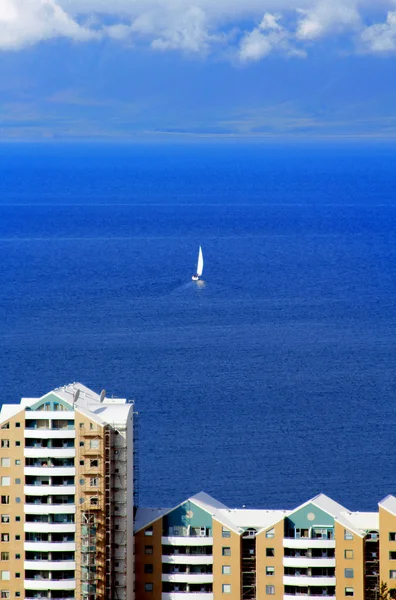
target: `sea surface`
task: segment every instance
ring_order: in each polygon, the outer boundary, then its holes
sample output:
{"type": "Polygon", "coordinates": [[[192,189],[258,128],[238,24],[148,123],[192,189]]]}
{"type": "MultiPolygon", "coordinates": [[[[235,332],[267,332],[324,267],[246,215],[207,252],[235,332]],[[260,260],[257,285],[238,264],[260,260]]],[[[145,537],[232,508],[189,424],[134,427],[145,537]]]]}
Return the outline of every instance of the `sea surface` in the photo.
{"type": "Polygon", "coordinates": [[[375,510],[378,501],[396,488],[396,144],[375,142],[230,144],[203,142],[195,144],[9,144],[0,146],[0,402],[18,402],[21,396],[39,396],[55,387],[74,381],[136,401],[139,425],[139,489],[141,505],[172,506],[202,489],[233,507],[291,508],[322,491],[353,510],[375,510]],[[199,243],[204,252],[204,285],[192,283],[199,243]]]}

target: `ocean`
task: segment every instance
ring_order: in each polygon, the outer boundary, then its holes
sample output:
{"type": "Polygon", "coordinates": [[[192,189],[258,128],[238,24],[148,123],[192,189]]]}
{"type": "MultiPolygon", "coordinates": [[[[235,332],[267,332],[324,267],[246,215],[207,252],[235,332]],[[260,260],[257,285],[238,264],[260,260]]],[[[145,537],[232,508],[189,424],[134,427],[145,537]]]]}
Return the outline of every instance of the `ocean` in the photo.
{"type": "Polygon", "coordinates": [[[170,507],[202,489],[232,507],[293,508],[321,491],[353,510],[375,510],[378,500],[395,491],[396,450],[393,438],[396,418],[396,144],[373,142],[168,143],[153,144],[0,144],[0,362],[1,402],[18,402],[21,396],[39,396],[53,388],[74,381],[136,401],[139,435],[139,491],[141,505],[170,507]],[[200,287],[192,282],[200,243],[204,254],[204,284],[200,287]]]}

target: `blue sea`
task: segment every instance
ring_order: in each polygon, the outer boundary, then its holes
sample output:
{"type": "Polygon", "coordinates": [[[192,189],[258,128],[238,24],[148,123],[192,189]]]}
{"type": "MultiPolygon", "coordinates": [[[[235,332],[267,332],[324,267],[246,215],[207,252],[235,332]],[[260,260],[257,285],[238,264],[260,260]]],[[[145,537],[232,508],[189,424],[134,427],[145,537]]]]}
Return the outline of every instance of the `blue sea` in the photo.
{"type": "Polygon", "coordinates": [[[396,144],[375,142],[221,143],[167,144],[8,144],[0,146],[0,377],[2,402],[18,402],[21,396],[40,396],[54,387],[75,381],[135,400],[139,424],[139,489],[141,505],[172,506],[202,489],[233,507],[291,508],[322,491],[354,510],[375,510],[378,501],[396,488],[396,144]],[[202,287],[191,281],[201,243],[205,261],[202,287]]]}

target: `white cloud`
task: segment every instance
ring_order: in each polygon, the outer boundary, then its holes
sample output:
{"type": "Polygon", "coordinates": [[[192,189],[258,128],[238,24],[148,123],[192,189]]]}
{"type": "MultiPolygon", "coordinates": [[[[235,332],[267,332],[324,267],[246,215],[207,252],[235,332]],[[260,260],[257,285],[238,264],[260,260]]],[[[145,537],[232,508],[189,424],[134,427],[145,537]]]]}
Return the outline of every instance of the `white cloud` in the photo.
{"type": "Polygon", "coordinates": [[[298,23],[296,36],[299,40],[312,40],[320,37],[334,30],[343,28],[354,29],[360,25],[360,16],[354,0],[321,0],[308,10],[302,9],[298,11],[301,16],[298,23]]]}
{"type": "Polygon", "coordinates": [[[272,51],[277,50],[290,55],[295,55],[297,50],[291,46],[290,41],[291,35],[284,27],[280,25],[279,21],[281,17],[277,14],[265,13],[259,25],[250,32],[245,34],[240,43],[239,56],[242,61],[257,61],[271,53],[272,51]]]}
{"type": "Polygon", "coordinates": [[[55,0],[0,0],[0,50],[15,50],[47,39],[58,37],[67,37],[77,41],[85,41],[93,38],[98,35],[93,31],[81,26],[57,4],[55,0]]]}
{"type": "Polygon", "coordinates": [[[337,34],[341,31],[353,41],[360,37],[368,51],[375,53],[394,50],[395,43],[394,20],[396,0],[0,0],[0,50],[16,49],[52,38],[65,37],[78,41],[106,38],[111,38],[116,43],[132,42],[135,48],[144,45],[158,51],[177,50],[193,53],[209,53],[221,50],[228,56],[236,55],[245,62],[254,61],[276,52],[289,56],[303,56],[314,41],[318,44],[323,37],[337,34]],[[384,23],[374,24],[368,19],[373,8],[384,13],[384,23]]]}
{"type": "Polygon", "coordinates": [[[361,36],[364,44],[368,50],[374,53],[381,53],[396,52],[396,11],[389,11],[387,17],[386,22],[372,25],[364,29],[361,36]]]}

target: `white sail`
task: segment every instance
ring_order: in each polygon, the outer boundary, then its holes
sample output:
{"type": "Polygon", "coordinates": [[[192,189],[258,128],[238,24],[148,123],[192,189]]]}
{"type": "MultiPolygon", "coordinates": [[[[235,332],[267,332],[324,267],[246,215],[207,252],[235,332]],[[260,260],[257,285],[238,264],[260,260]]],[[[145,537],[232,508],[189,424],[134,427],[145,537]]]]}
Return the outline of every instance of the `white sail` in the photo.
{"type": "Polygon", "coordinates": [[[200,276],[202,275],[203,269],[203,263],[204,265],[203,258],[202,250],[201,246],[199,246],[199,250],[197,268],[197,275],[200,276]]]}

